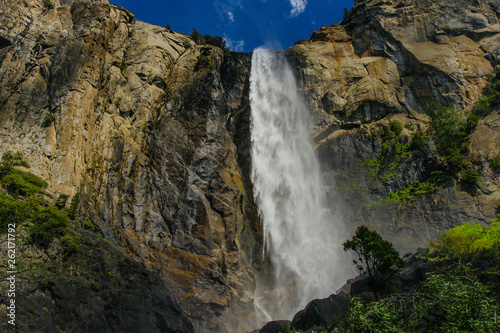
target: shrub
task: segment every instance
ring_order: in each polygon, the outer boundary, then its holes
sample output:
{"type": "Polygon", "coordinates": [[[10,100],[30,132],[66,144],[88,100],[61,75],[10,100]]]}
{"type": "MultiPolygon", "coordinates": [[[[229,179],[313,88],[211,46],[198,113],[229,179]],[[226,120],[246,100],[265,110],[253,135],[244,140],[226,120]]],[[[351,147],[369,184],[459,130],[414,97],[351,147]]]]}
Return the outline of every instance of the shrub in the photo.
{"type": "Polygon", "coordinates": [[[25,219],[24,215],[26,211],[23,206],[23,202],[16,200],[12,197],[10,195],[6,195],[0,192],[0,233],[5,233],[7,230],[9,224],[15,224],[22,223],[25,219]]]}
{"type": "Polygon", "coordinates": [[[70,219],[74,220],[78,211],[79,206],[80,202],[80,194],[78,193],[76,193],[73,197],[71,201],[70,206],[68,210],[68,215],[70,219]]]}
{"type": "Polygon", "coordinates": [[[397,120],[392,120],[389,125],[390,130],[393,132],[396,137],[398,137],[402,131],[403,130],[403,126],[401,122],[397,120]]]}
{"type": "Polygon", "coordinates": [[[359,226],[356,231],[352,239],[343,243],[344,251],[353,250],[357,256],[357,260],[353,260],[353,262],[361,273],[367,273],[373,282],[386,282],[402,268],[404,263],[399,254],[390,242],[383,239],[379,234],[374,231],[369,230],[366,226],[359,226]]]}
{"type": "Polygon", "coordinates": [[[50,1],[52,0],[43,0],[44,5],[48,8],[51,9],[55,8],[54,7],[54,4],[50,1]]]}
{"type": "Polygon", "coordinates": [[[92,231],[95,231],[96,227],[95,226],[92,222],[93,221],[88,220],[84,220],[82,223],[85,229],[92,231]]]}
{"type": "Polygon", "coordinates": [[[0,181],[9,194],[16,195],[26,196],[30,196],[37,193],[44,193],[43,188],[45,188],[49,185],[45,181],[31,173],[20,171],[12,168],[10,173],[2,177],[0,181]]]}
{"type": "Polygon", "coordinates": [[[427,144],[425,138],[423,134],[419,132],[413,132],[411,135],[411,149],[414,150],[424,150],[427,146],[427,144]]]}
{"type": "Polygon", "coordinates": [[[79,243],[81,235],[78,233],[71,232],[67,232],[61,237],[60,238],[61,243],[65,251],[65,252],[69,254],[78,252],[80,245],[79,243]]]}
{"type": "Polygon", "coordinates": [[[466,164],[465,155],[469,154],[470,138],[466,131],[466,125],[462,122],[460,117],[456,111],[450,108],[440,105],[435,102],[428,103],[426,112],[431,118],[431,122],[433,129],[433,133],[432,138],[436,145],[438,155],[442,157],[455,176],[466,164]]]}
{"type": "Polygon", "coordinates": [[[197,61],[194,67],[194,70],[197,71],[202,68],[209,68],[213,69],[214,68],[212,63],[209,57],[202,54],[200,54],[197,59],[197,61]]]}
{"type": "Polygon", "coordinates": [[[55,206],[59,209],[63,209],[65,207],[67,200],[69,197],[68,195],[64,194],[60,194],[56,202],[55,201],[55,206]]]}
{"type": "Polygon", "coordinates": [[[494,220],[488,229],[478,224],[473,226],[468,223],[453,228],[445,232],[441,232],[437,241],[432,244],[434,250],[440,251],[441,255],[457,258],[462,260],[473,259],[500,254],[500,220],[494,220]]]}
{"type": "Polygon", "coordinates": [[[334,333],[412,332],[426,332],[430,333],[439,332],[447,333],[464,332],[500,332],[500,323],[498,316],[499,307],[498,301],[478,279],[470,269],[463,265],[455,267],[449,267],[446,275],[431,273],[422,286],[415,292],[391,296],[383,300],[365,304],[358,298],[352,298],[349,313],[333,330],[334,333]]]}
{"type": "Polygon", "coordinates": [[[500,169],[500,154],[498,154],[496,155],[490,159],[490,165],[495,171],[499,171],[500,169]]]}
{"type": "Polygon", "coordinates": [[[474,168],[467,168],[463,170],[462,170],[460,174],[460,181],[462,184],[469,185],[475,185],[479,182],[481,174],[481,171],[474,168]]]}
{"type": "Polygon", "coordinates": [[[47,247],[54,238],[59,237],[65,234],[65,232],[69,225],[69,221],[68,217],[54,206],[50,205],[46,207],[38,206],[33,217],[33,223],[29,228],[29,238],[31,242],[41,247],[47,247]]]}
{"type": "Polygon", "coordinates": [[[494,107],[497,107],[500,103],[500,67],[497,67],[488,75],[487,80],[488,82],[484,90],[484,97],[480,99],[474,104],[473,113],[479,116],[483,117],[488,115],[492,112],[494,107]]]}
{"type": "Polygon", "coordinates": [[[4,164],[10,166],[22,166],[28,168],[30,167],[28,163],[23,159],[23,154],[20,152],[13,153],[12,151],[8,151],[2,154],[2,164],[4,164]]]}
{"type": "Polygon", "coordinates": [[[47,113],[44,118],[44,121],[43,122],[48,125],[49,124],[50,124],[55,121],[55,116],[53,114],[49,113],[47,113]]]}

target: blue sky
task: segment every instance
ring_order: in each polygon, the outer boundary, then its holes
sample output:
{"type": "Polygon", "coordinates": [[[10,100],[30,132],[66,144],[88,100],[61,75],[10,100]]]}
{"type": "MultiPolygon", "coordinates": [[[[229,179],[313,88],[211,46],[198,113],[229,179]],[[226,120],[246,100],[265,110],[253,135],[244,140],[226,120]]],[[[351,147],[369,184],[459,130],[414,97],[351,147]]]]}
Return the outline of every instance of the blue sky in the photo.
{"type": "Polygon", "coordinates": [[[220,36],[224,37],[230,49],[234,51],[245,52],[250,52],[258,46],[267,45],[278,49],[290,47],[296,41],[309,38],[314,30],[318,29],[323,25],[330,25],[341,21],[344,8],[352,8],[354,0],[141,0],[110,0],[110,3],[122,6],[135,13],[137,19],[164,27],[169,23],[173,30],[188,33],[194,28],[200,33],[220,36]]]}

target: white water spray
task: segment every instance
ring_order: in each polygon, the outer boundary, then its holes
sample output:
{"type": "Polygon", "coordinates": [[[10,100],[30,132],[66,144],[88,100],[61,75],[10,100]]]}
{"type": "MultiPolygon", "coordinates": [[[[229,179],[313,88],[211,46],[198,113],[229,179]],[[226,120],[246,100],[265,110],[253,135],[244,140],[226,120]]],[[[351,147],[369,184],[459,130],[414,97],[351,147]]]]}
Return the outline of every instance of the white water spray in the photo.
{"type": "Polygon", "coordinates": [[[324,207],[325,202],[321,182],[319,163],[311,142],[308,130],[308,111],[298,90],[293,73],[284,56],[271,50],[259,48],[253,52],[250,85],[252,157],[252,177],[255,198],[263,224],[265,250],[269,255],[273,269],[274,284],[268,292],[259,287],[256,293],[256,310],[266,319],[289,319],[298,310],[304,307],[310,300],[329,296],[345,281],[346,275],[343,252],[340,246],[344,236],[339,233],[341,226],[338,220],[328,214],[324,207]]]}

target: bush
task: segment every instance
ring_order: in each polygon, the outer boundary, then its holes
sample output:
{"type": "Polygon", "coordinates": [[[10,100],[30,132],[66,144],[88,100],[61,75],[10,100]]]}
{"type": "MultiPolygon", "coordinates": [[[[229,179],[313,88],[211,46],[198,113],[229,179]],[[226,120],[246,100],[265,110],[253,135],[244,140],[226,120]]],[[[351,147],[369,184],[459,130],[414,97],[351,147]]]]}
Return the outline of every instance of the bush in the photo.
{"type": "Polygon", "coordinates": [[[369,277],[372,282],[387,282],[393,276],[403,267],[404,263],[399,254],[390,242],[383,239],[379,234],[374,231],[369,230],[366,226],[359,226],[356,231],[352,239],[343,243],[344,251],[353,250],[356,254],[358,259],[353,261],[360,273],[368,273],[369,277]]]}
{"type": "Polygon", "coordinates": [[[481,171],[474,168],[468,168],[463,170],[462,170],[460,174],[460,181],[462,184],[469,185],[475,185],[479,182],[481,175],[481,171]]]}
{"type": "Polygon", "coordinates": [[[462,260],[475,259],[490,256],[500,255],[500,220],[494,220],[488,229],[478,224],[473,226],[468,223],[453,228],[445,232],[441,232],[437,241],[432,244],[434,250],[437,250],[443,256],[454,258],[458,258],[462,260]]]}
{"type": "Polygon", "coordinates": [[[68,217],[54,206],[50,205],[46,207],[37,206],[33,218],[33,223],[29,228],[29,237],[31,242],[41,247],[46,248],[54,238],[64,235],[69,225],[69,221],[68,217]]]}
{"type": "Polygon", "coordinates": [[[69,197],[68,195],[64,194],[60,194],[56,202],[55,201],[55,206],[59,209],[63,209],[66,205],[67,200],[69,197]]]}
{"type": "Polygon", "coordinates": [[[397,120],[392,120],[389,125],[390,130],[394,133],[395,137],[398,137],[402,131],[403,130],[403,126],[401,122],[397,120]]]}
{"type": "Polygon", "coordinates": [[[500,67],[496,67],[488,76],[487,79],[488,83],[484,89],[484,97],[478,100],[474,105],[472,112],[478,116],[483,117],[490,115],[494,108],[500,104],[500,67]]]}
{"type": "Polygon", "coordinates": [[[26,211],[24,207],[23,202],[16,200],[12,197],[10,195],[6,195],[0,192],[0,233],[5,233],[7,230],[9,224],[15,224],[22,223],[25,219],[24,215],[26,211]]]}
{"type": "Polygon", "coordinates": [[[42,189],[48,186],[47,182],[36,176],[30,173],[12,169],[10,173],[2,177],[0,181],[8,193],[16,196],[20,195],[23,196],[30,196],[37,193],[45,193],[42,189]]]}
{"type": "Polygon", "coordinates": [[[28,168],[30,167],[28,163],[23,159],[23,154],[20,152],[13,153],[12,151],[8,151],[2,154],[2,164],[4,164],[8,166],[20,166],[28,168]]]}
{"type": "Polygon", "coordinates": [[[500,171],[500,154],[498,154],[496,155],[490,159],[490,166],[496,171],[500,171]]]}
{"type": "Polygon", "coordinates": [[[437,152],[447,164],[451,172],[455,175],[465,167],[466,163],[465,157],[469,152],[470,142],[470,138],[466,131],[466,126],[462,121],[458,113],[453,109],[440,105],[435,102],[428,103],[426,112],[431,118],[431,122],[433,130],[432,138],[436,145],[437,152]]]}
{"type": "Polygon", "coordinates": [[[85,229],[92,231],[92,232],[95,231],[96,227],[95,226],[92,222],[93,221],[88,220],[84,220],[82,223],[85,229]]]}
{"type": "Polygon", "coordinates": [[[71,201],[70,206],[68,210],[68,215],[70,219],[74,220],[78,211],[79,206],[80,202],[80,194],[78,193],[76,193],[73,197],[71,201]]]}
{"type": "Polygon", "coordinates": [[[65,252],[69,254],[78,252],[78,251],[80,247],[80,239],[81,235],[77,233],[71,232],[66,232],[60,239],[65,252]]]}
{"type": "Polygon", "coordinates": [[[365,304],[358,298],[352,298],[349,313],[332,332],[339,333],[410,332],[426,332],[430,333],[439,332],[447,333],[466,332],[499,332],[500,324],[498,317],[499,306],[498,301],[478,279],[470,269],[463,265],[449,268],[446,275],[436,274],[431,274],[418,291],[399,295],[395,295],[380,301],[365,304]]]}
{"type": "Polygon", "coordinates": [[[53,114],[49,113],[47,113],[44,118],[44,123],[48,125],[49,124],[53,123],[55,120],[55,116],[53,114]]]}
{"type": "Polygon", "coordinates": [[[202,68],[209,68],[213,69],[214,67],[209,57],[202,54],[200,54],[197,59],[197,61],[194,67],[194,70],[197,71],[202,68]]]}
{"type": "Polygon", "coordinates": [[[50,1],[52,0],[43,0],[44,4],[47,8],[52,9],[54,8],[54,4],[50,1]]]}

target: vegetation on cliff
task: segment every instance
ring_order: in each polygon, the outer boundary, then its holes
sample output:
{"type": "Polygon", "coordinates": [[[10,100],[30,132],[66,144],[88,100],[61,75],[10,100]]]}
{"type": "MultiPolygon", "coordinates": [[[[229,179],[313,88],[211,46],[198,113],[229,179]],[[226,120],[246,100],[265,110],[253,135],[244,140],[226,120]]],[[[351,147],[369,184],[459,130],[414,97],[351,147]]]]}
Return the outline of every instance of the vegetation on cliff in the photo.
{"type": "MultiPolygon", "coordinates": [[[[55,238],[59,238],[66,251],[71,252],[76,251],[78,234],[70,231],[71,221],[63,207],[66,200],[58,200],[59,207],[48,202],[44,197],[45,193],[44,189],[48,186],[48,183],[32,173],[15,168],[16,166],[29,167],[29,165],[24,161],[20,152],[13,153],[9,151],[3,154],[0,164],[0,232],[6,232],[9,224],[13,224],[24,227],[27,233],[26,241],[45,250],[55,238]]],[[[60,198],[68,198],[63,194],[60,198]]]]}
{"type": "MultiPolygon", "coordinates": [[[[413,261],[406,263],[405,270],[410,271],[409,266],[423,267],[424,277],[415,280],[415,271],[409,275],[402,274],[392,281],[391,288],[398,291],[391,293],[388,288],[382,288],[371,285],[372,293],[361,292],[350,299],[347,310],[343,315],[334,317],[328,328],[318,322],[314,332],[355,333],[391,332],[395,333],[422,332],[498,332],[500,328],[500,259],[500,220],[494,220],[490,227],[466,224],[458,226],[440,234],[429,250],[421,252],[413,261]]],[[[293,321],[291,326],[286,324],[282,332],[305,332],[293,326],[293,321]]],[[[370,238],[379,243],[382,239],[378,236],[370,238]]],[[[310,327],[315,323],[309,322],[310,327]]]]}

